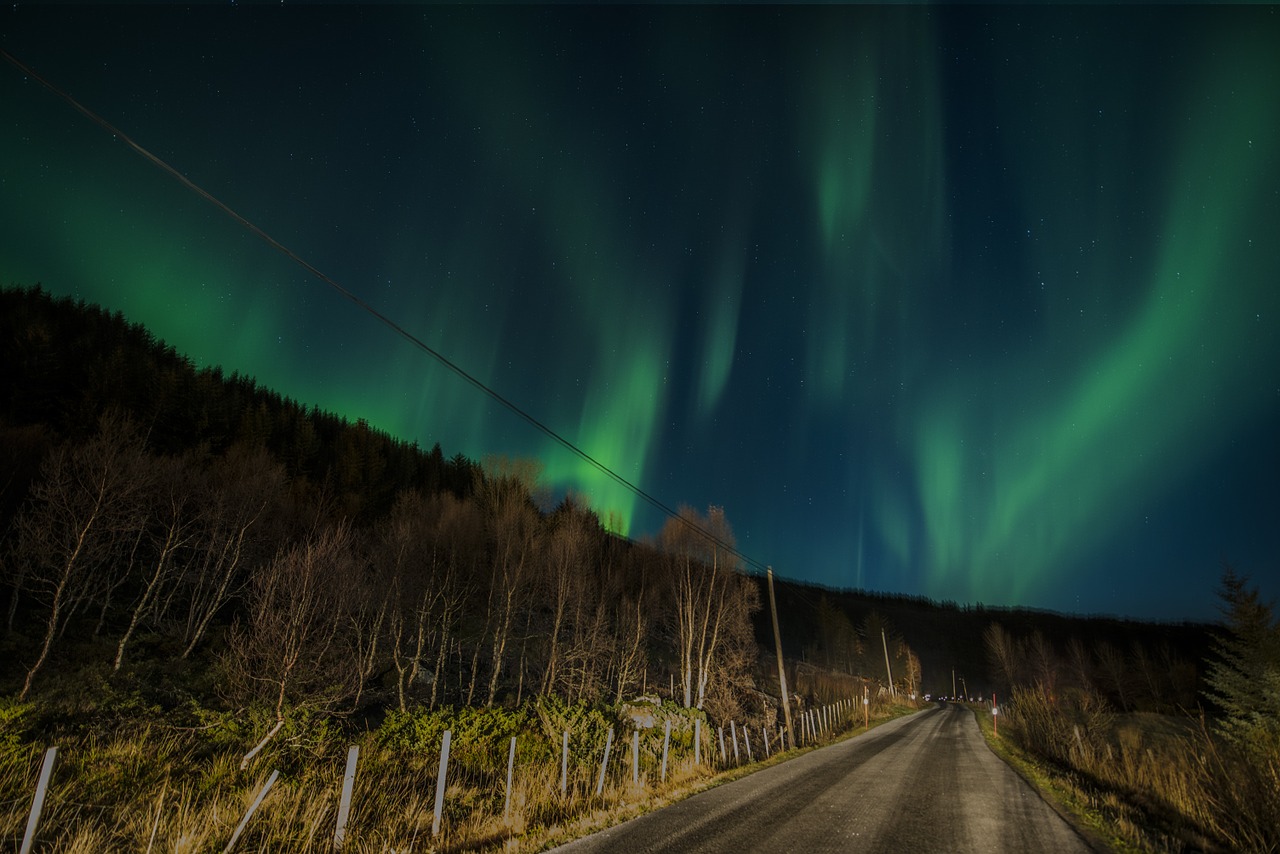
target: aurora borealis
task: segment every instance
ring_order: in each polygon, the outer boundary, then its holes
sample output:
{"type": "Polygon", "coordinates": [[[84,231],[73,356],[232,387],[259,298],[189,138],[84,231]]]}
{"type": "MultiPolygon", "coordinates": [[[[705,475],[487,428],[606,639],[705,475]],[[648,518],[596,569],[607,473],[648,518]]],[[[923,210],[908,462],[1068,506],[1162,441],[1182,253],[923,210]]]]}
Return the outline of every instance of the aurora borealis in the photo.
{"type": "MultiPolygon", "coordinates": [[[[0,12],[0,45],[380,311],[624,477],[668,504],[723,505],[744,553],[793,579],[945,599],[1168,619],[1209,618],[1222,560],[1253,576],[1268,597],[1280,595],[1280,22],[1276,7],[219,7],[35,8],[19,5],[0,12]]],[[[396,336],[8,64],[0,66],[0,279],[117,308],[198,362],[248,374],[285,394],[452,454],[536,456],[553,490],[577,490],[626,534],[645,537],[661,524],[658,512],[396,336]]]]}

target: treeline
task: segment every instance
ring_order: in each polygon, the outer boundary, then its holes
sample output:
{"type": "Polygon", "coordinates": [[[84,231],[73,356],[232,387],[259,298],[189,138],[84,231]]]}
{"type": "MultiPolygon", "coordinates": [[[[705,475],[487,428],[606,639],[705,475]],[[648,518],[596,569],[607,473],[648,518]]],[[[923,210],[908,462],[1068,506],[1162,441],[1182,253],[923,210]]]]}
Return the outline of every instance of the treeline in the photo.
{"type": "Polygon", "coordinates": [[[757,606],[754,586],[737,572],[725,548],[733,536],[718,509],[703,517],[690,511],[664,528],[655,548],[634,546],[607,535],[592,512],[567,499],[547,515],[536,508],[529,466],[495,463],[466,496],[404,490],[386,515],[360,526],[325,505],[322,489],[300,489],[263,446],[236,445],[219,457],[193,450],[168,456],[149,451],[138,424],[109,413],[88,440],[61,443],[48,455],[4,541],[7,631],[26,639],[27,661],[19,696],[25,698],[69,626],[115,645],[110,668],[117,672],[144,634],[152,652],[185,659],[216,635],[220,691],[234,701],[267,703],[281,716],[286,708],[309,704],[330,711],[355,708],[381,690],[399,703],[486,705],[550,693],[576,701],[616,700],[643,687],[647,669],[672,672],[687,706],[737,713],[735,690],[748,688],[754,658],[749,616],[757,606]]]}
{"type": "Polygon", "coordinates": [[[613,702],[652,686],[672,689],[681,703],[724,719],[759,712],[751,616],[759,607],[758,587],[737,570],[731,527],[719,509],[681,511],[649,545],[610,536],[594,513],[569,497],[547,512],[534,500],[537,463],[494,459],[483,466],[393,440],[361,423],[351,425],[258,388],[251,380],[199,369],[122,318],[34,290],[1,293],[5,362],[18,367],[3,380],[4,509],[0,577],[5,603],[6,687],[23,698],[90,665],[118,672],[132,665],[189,672],[175,691],[204,690],[197,700],[266,705],[279,714],[298,705],[341,712],[377,705],[495,705],[551,693],[571,701],[613,702]]]}
{"type": "Polygon", "coordinates": [[[1200,683],[1199,661],[1182,657],[1168,642],[1150,647],[1135,637],[1126,648],[1104,638],[1073,635],[1060,647],[1037,629],[1024,636],[1014,635],[998,623],[990,623],[984,633],[990,671],[996,676],[994,684],[1007,698],[1013,688],[1033,689],[1049,699],[1086,697],[1100,699],[1117,711],[1146,711],[1175,714],[1188,712],[1196,708],[1200,683]]]}
{"type": "MultiPolygon", "coordinates": [[[[694,527],[673,522],[652,543],[636,544],[610,536],[589,509],[569,498],[553,509],[535,489],[536,463],[451,457],[281,397],[246,376],[199,368],[138,325],[85,303],[54,298],[39,289],[0,289],[0,383],[0,593],[5,622],[0,686],[16,691],[92,659],[126,670],[131,662],[193,661],[234,688],[202,686],[232,701],[313,702],[345,707],[363,704],[491,704],[551,692],[568,698],[608,700],[639,691],[669,693],[681,703],[731,713],[769,705],[777,690],[772,631],[761,579],[740,576],[729,550],[733,533],[720,511],[686,515],[694,527]],[[292,615],[301,638],[271,636],[277,609],[304,606],[312,610],[292,615]],[[100,498],[85,486],[94,471],[115,485],[100,498]],[[74,527],[85,507],[104,511],[82,530],[74,527]],[[269,659],[294,651],[308,666],[269,659]]],[[[1072,635],[1103,640],[1130,656],[1138,643],[1153,658],[1197,662],[1208,645],[1206,627],[1147,624],[949,603],[796,584],[777,578],[781,633],[792,692],[841,695],[869,678],[900,693],[950,693],[955,670],[975,693],[988,693],[998,680],[987,672],[983,631],[993,618],[1020,637],[1037,630],[1060,651],[1072,635]]]]}
{"type": "Polygon", "coordinates": [[[82,301],[54,297],[39,288],[0,288],[0,352],[6,369],[0,373],[0,424],[5,440],[0,447],[0,519],[10,519],[35,476],[38,463],[60,440],[84,440],[98,430],[99,417],[109,409],[123,413],[144,433],[148,450],[162,455],[198,449],[219,457],[234,446],[266,448],[291,479],[320,487],[336,511],[359,521],[386,513],[400,491],[411,488],[428,494],[446,490],[460,497],[470,493],[479,466],[460,454],[446,460],[438,444],[428,452],[375,429],[362,420],[351,422],[313,407],[307,408],[236,373],[226,376],[218,366],[198,370],[188,358],[156,339],[145,327],[82,301]]]}
{"type": "MultiPolygon", "coordinates": [[[[1123,659],[1126,668],[1135,665],[1134,675],[1123,677],[1123,689],[1114,691],[1117,706],[1151,707],[1142,670],[1165,662],[1177,665],[1170,679],[1179,686],[1175,690],[1162,683],[1156,704],[1168,709],[1195,694],[1203,681],[1204,661],[1212,646],[1213,627],[1207,624],[1142,622],[1105,616],[1080,616],[1033,609],[936,602],[923,597],[815,587],[778,579],[777,592],[783,641],[786,654],[840,670],[849,667],[864,674],[883,675],[885,667],[878,626],[888,624],[889,653],[893,656],[895,636],[910,649],[920,670],[921,691],[938,695],[950,695],[963,677],[971,696],[987,696],[1009,686],[1008,673],[991,664],[984,635],[993,622],[1025,646],[1035,634],[1041,649],[1053,649],[1055,660],[1064,661],[1074,639],[1088,646],[1090,679],[1112,685],[1098,660],[1099,653],[1110,666],[1123,659]]],[[[762,645],[772,642],[768,620],[757,619],[757,636],[762,645]]],[[[893,659],[894,677],[898,678],[899,660],[893,659]]]]}
{"type": "Polygon", "coordinates": [[[1001,695],[1001,733],[1029,754],[1049,763],[1081,800],[1095,805],[1126,844],[1143,850],[1272,851],[1280,848],[1280,643],[1280,622],[1247,581],[1226,567],[1220,589],[1224,624],[1217,628],[1198,691],[1195,663],[1178,657],[1168,645],[1151,649],[1136,641],[1126,650],[1105,639],[1073,637],[1061,649],[1038,631],[1016,636],[996,622],[987,626],[985,641],[993,672],[998,673],[1001,695]],[[1135,711],[1167,714],[1119,715],[1135,711]]]}

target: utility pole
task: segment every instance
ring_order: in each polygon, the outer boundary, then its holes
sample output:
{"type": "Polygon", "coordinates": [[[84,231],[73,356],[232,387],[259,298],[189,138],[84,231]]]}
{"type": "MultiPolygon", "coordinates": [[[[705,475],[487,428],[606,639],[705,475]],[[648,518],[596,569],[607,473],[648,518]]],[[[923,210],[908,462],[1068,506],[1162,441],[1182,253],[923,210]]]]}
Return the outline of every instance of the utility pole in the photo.
{"type": "Polygon", "coordinates": [[[956,680],[955,671],[952,667],[952,673],[953,689],[952,696],[953,698],[957,696],[956,687],[956,680]]]}
{"type": "Polygon", "coordinates": [[[767,581],[778,669],[781,697],[789,745],[795,746],[794,734],[789,706],[789,697],[786,683],[775,597],[772,572],[771,567],[767,567],[767,581]]]}
{"type": "Polygon", "coordinates": [[[887,648],[887,642],[883,628],[882,630],[882,643],[884,651],[889,690],[891,697],[896,695],[894,688],[887,648]]]}

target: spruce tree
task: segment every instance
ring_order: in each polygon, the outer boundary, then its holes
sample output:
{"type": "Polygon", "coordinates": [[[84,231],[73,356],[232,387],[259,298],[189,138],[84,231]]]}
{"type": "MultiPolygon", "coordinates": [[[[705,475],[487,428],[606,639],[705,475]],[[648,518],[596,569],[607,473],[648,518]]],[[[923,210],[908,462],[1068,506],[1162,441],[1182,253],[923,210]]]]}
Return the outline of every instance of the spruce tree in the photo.
{"type": "Polygon", "coordinates": [[[1228,567],[1224,571],[1219,591],[1225,631],[1216,636],[1206,681],[1208,687],[1207,696],[1223,712],[1217,728],[1221,734],[1255,755],[1280,755],[1280,625],[1275,624],[1271,606],[1261,601],[1258,589],[1248,587],[1248,579],[1228,567]]]}

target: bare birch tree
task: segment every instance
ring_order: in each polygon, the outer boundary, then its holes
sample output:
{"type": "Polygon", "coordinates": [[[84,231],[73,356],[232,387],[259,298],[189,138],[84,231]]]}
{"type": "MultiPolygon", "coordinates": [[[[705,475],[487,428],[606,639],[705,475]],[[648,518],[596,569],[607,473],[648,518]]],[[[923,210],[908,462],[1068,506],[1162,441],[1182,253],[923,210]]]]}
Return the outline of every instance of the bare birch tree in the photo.
{"type": "Polygon", "coordinates": [[[167,594],[178,574],[183,552],[196,535],[197,511],[188,488],[188,481],[194,469],[190,456],[180,457],[153,458],[149,463],[154,475],[154,488],[148,491],[148,519],[142,531],[147,559],[137,563],[142,571],[137,594],[132,604],[129,622],[118,643],[112,671],[119,672],[127,646],[148,613],[157,611],[157,604],[169,601],[167,594]]]}
{"type": "Polygon", "coordinates": [[[272,703],[277,720],[283,719],[286,705],[311,705],[330,711],[358,694],[361,687],[360,663],[343,633],[348,631],[346,598],[352,593],[350,582],[360,571],[352,552],[350,529],[344,524],[322,532],[305,542],[280,553],[275,559],[255,573],[249,591],[245,618],[232,627],[226,664],[236,683],[231,686],[233,693],[246,698],[260,698],[272,703]]]}
{"type": "Polygon", "coordinates": [[[25,565],[26,593],[44,609],[42,638],[35,660],[29,666],[18,699],[26,698],[68,616],[85,603],[108,572],[122,534],[127,536],[137,524],[140,493],[146,477],[141,437],[134,426],[124,418],[109,414],[101,419],[98,433],[82,445],[58,447],[43,464],[40,478],[33,488],[32,499],[17,521],[18,540],[15,557],[25,565]]]}
{"type": "Polygon", "coordinates": [[[611,674],[614,702],[621,702],[627,691],[639,687],[648,664],[648,642],[658,610],[656,585],[650,583],[652,560],[648,555],[631,551],[622,560],[615,555],[611,561],[606,553],[605,565],[615,569],[607,574],[610,585],[607,591],[607,599],[613,603],[612,622],[613,630],[611,674]]]}
{"type": "Polygon", "coordinates": [[[432,706],[438,693],[438,685],[453,624],[463,601],[457,571],[465,538],[479,534],[479,524],[466,525],[468,513],[462,501],[447,493],[426,498],[413,491],[399,496],[388,518],[377,527],[374,560],[391,594],[388,615],[391,660],[397,676],[397,701],[402,710],[407,708],[411,690],[431,665],[432,706]]]}
{"type": "Polygon", "coordinates": [[[989,664],[994,675],[1006,691],[1021,683],[1021,674],[1023,667],[1023,654],[1022,645],[998,623],[991,623],[984,632],[983,636],[989,664]]]}
{"type": "Polygon", "coordinates": [[[754,586],[736,572],[736,560],[732,551],[735,538],[721,508],[711,507],[705,517],[688,508],[682,508],[678,518],[668,520],[659,534],[658,542],[669,561],[669,587],[672,604],[673,633],[683,702],[686,707],[703,708],[709,682],[716,670],[727,641],[746,623],[748,630],[753,601],[754,586]]]}
{"type": "Polygon", "coordinates": [[[1130,677],[1126,657],[1122,651],[1108,641],[1099,641],[1095,643],[1094,650],[1098,674],[1103,685],[1110,690],[1122,711],[1130,711],[1132,690],[1129,684],[1130,677]]]}
{"type": "Polygon", "coordinates": [[[248,571],[271,556],[265,522],[283,495],[286,479],[284,468],[262,447],[233,446],[223,458],[214,463],[195,488],[201,491],[201,526],[194,547],[194,556],[183,568],[181,587],[185,607],[183,660],[188,658],[200,643],[213,619],[243,587],[248,578],[248,571]]]}
{"type": "Polygon", "coordinates": [[[1083,691],[1095,691],[1092,674],[1093,668],[1089,653],[1084,643],[1077,636],[1073,636],[1067,641],[1066,664],[1066,671],[1075,687],[1083,691]]]}
{"type": "Polygon", "coordinates": [[[522,490],[507,485],[493,490],[488,498],[493,549],[491,555],[491,595],[493,618],[490,624],[491,639],[491,672],[485,705],[490,708],[495,702],[517,608],[524,590],[537,524],[536,511],[522,490]]]}
{"type": "Polygon", "coordinates": [[[572,616],[575,599],[580,601],[583,587],[592,574],[592,567],[588,566],[593,533],[598,533],[599,526],[592,513],[567,500],[552,517],[553,526],[548,536],[549,542],[545,560],[541,562],[543,571],[540,580],[540,599],[550,609],[549,622],[546,633],[547,655],[540,691],[544,695],[555,692],[559,686],[559,675],[566,624],[572,616]]]}
{"type": "Polygon", "coordinates": [[[1043,696],[1050,699],[1056,696],[1060,664],[1056,653],[1052,645],[1038,628],[1032,634],[1025,645],[1027,663],[1034,683],[1043,696]]]}

